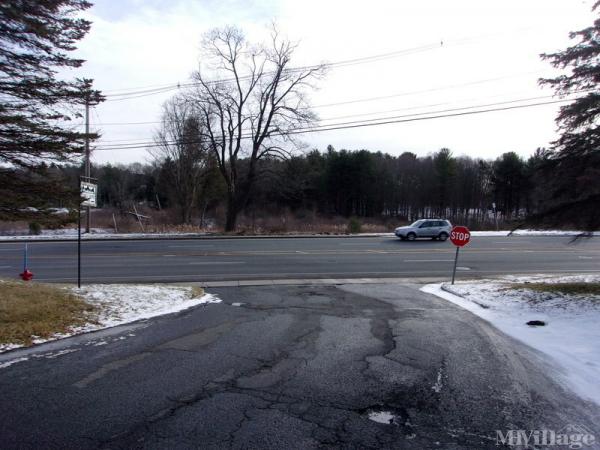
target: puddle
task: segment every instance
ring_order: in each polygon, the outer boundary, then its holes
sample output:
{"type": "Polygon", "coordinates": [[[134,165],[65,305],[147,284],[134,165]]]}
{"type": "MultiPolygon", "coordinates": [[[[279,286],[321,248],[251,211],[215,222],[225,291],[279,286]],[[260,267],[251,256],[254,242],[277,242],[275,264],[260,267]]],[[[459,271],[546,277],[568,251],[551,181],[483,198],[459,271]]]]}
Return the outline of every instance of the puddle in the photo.
{"type": "Polygon", "coordinates": [[[395,420],[396,416],[388,411],[371,411],[367,413],[367,417],[371,420],[378,423],[387,424],[393,424],[395,420]]]}

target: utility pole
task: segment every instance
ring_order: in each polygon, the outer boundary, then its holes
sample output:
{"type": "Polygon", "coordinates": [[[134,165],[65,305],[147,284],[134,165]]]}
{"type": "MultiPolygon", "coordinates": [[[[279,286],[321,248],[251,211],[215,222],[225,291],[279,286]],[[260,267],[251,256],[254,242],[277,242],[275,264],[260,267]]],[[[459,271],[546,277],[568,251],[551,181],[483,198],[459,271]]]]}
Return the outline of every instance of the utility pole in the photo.
{"type": "MultiPolygon", "coordinates": [[[[85,105],[85,169],[85,173],[86,181],[89,181],[91,175],[90,166],[90,156],[89,133],[89,108],[90,104],[89,97],[89,91],[86,96],[85,105]]],[[[91,207],[87,205],[86,210],[86,233],[89,234],[90,232],[91,216],[91,207]]]]}

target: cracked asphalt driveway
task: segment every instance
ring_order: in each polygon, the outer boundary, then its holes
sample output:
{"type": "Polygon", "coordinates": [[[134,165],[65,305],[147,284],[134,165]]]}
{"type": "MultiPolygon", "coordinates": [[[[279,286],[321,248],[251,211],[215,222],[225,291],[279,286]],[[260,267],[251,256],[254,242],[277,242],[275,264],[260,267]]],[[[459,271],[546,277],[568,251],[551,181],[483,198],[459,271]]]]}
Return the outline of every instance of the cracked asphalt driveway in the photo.
{"type": "Polygon", "coordinates": [[[2,448],[336,448],[496,448],[496,431],[550,429],[559,430],[569,423],[584,426],[599,436],[600,415],[597,407],[578,398],[558,385],[548,374],[557,369],[541,355],[507,337],[487,323],[449,303],[418,291],[418,286],[364,285],[334,286],[279,286],[212,289],[224,301],[122,327],[50,344],[26,351],[12,352],[10,357],[21,361],[0,368],[0,444],[2,448]]]}

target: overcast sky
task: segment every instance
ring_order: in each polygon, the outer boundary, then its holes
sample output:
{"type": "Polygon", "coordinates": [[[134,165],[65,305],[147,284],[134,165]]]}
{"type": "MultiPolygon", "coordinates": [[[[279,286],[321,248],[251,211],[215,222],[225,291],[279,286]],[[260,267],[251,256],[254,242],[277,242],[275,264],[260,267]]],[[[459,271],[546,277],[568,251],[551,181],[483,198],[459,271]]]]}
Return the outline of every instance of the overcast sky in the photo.
{"type": "MultiPolygon", "coordinates": [[[[554,74],[548,63],[540,60],[539,53],[559,50],[569,45],[568,32],[590,26],[594,17],[589,0],[505,0],[498,2],[475,0],[385,0],[96,0],[95,5],[85,15],[93,21],[91,32],[80,44],[76,55],[88,61],[76,75],[94,78],[96,87],[108,94],[187,81],[199,62],[200,39],[203,33],[214,27],[231,24],[242,28],[252,40],[261,40],[266,34],[270,23],[275,22],[284,35],[300,43],[292,66],[347,60],[418,48],[422,50],[331,70],[311,97],[323,124],[431,112],[553,95],[551,89],[538,87],[537,78],[554,74]],[[326,105],[351,101],[343,105],[326,105]]],[[[338,149],[366,149],[398,154],[408,150],[422,156],[446,146],[456,154],[493,158],[507,151],[515,151],[526,157],[538,147],[547,146],[555,137],[556,104],[500,112],[308,134],[302,138],[309,147],[324,150],[329,143],[338,149]]],[[[173,92],[121,101],[109,101],[95,108],[91,115],[92,127],[104,135],[96,146],[151,141],[160,116],[161,104],[174,93],[173,92]],[[145,124],[123,125],[133,122],[150,122],[145,124]]],[[[92,159],[96,162],[147,162],[149,157],[145,150],[96,150],[92,159]]],[[[535,102],[552,100],[546,98],[529,101],[535,102]]]]}

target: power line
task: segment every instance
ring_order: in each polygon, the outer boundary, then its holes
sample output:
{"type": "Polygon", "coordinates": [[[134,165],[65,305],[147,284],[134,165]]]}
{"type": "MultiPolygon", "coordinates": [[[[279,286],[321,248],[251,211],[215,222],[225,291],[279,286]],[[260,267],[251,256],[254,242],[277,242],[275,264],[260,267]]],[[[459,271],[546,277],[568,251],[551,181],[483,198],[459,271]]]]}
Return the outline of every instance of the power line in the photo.
{"type": "MultiPolygon", "coordinates": [[[[390,116],[381,118],[365,119],[359,121],[347,122],[342,123],[369,122],[393,118],[397,118],[430,114],[466,110],[480,107],[497,106],[508,104],[552,98],[554,98],[554,95],[547,95],[545,96],[540,96],[521,98],[472,106],[467,106],[428,112],[410,114],[401,116],[390,116]]],[[[422,108],[452,104],[458,102],[447,102],[403,108],[389,110],[355,114],[319,119],[318,122],[325,122],[334,120],[372,115],[377,115],[391,112],[395,112],[411,110],[422,108]]],[[[141,145],[149,141],[140,141],[138,137],[137,139],[124,139],[108,141],[102,141],[100,145],[107,144],[110,146],[119,144],[130,145],[141,145]]],[[[587,92],[590,90],[581,90],[573,92],[575,94],[587,92]]],[[[145,123],[157,124],[163,122],[147,122],[145,123]]],[[[322,124],[318,126],[329,126],[326,124],[322,124]]],[[[340,124],[331,124],[335,126],[340,124]]]]}
{"type": "MultiPolygon", "coordinates": [[[[508,34],[514,35],[516,32],[531,31],[531,27],[513,29],[507,30],[501,33],[491,33],[451,40],[444,42],[437,42],[395,51],[356,58],[349,59],[320,64],[301,66],[288,69],[290,71],[306,70],[312,68],[316,68],[322,65],[329,67],[339,67],[383,60],[399,56],[408,55],[438,49],[444,46],[455,45],[463,45],[474,41],[478,41],[508,34]]],[[[119,97],[143,94],[154,95],[183,87],[187,87],[199,84],[197,83],[186,83],[174,82],[176,83],[150,85],[119,89],[103,90],[107,97],[119,97]]],[[[235,81],[235,77],[234,78],[210,80],[206,83],[213,83],[230,82],[235,81]]],[[[240,79],[247,79],[251,77],[248,75],[240,77],[240,79]]]]}
{"type": "MultiPolygon", "coordinates": [[[[494,112],[527,108],[568,102],[574,99],[561,99],[552,101],[531,103],[530,104],[498,107],[472,111],[466,111],[440,114],[443,111],[436,111],[425,113],[376,119],[379,122],[363,121],[359,121],[313,127],[294,130],[286,133],[273,133],[272,136],[280,136],[340,130],[384,125],[437,119],[451,117],[456,117],[494,112]],[[427,115],[426,117],[417,117],[417,116],[427,115]]],[[[101,151],[142,149],[162,146],[164,144],[158,144],[154,142],[150,142],[145,144],[120,146],[107,146],[95,149],[101,151]]],[[[174,141],[165,143],[170,145],[177,144],[192,144],[206,142],[201,140],[195,141],[180,142],[174,141]]],[[[242,139],[249,139],[253,136],[243,134],[242,139]]],[[[484,105],[470,107],[469,109],[485,107],[484,105]]]]}
{"type": "MultiPolygon", "coordinates": [[[[309,108],[322,108],[367,102],[376,101],[405,96],[415,95],[423,93],[435,92],[449,89],[453,89],[468,86],[488,83],[532,74],[535,72],[522,72],[499,77],[477,80],[451,85],[443,86],[421,90],[414,91],[410,91],[383,96],[364,98],[312,106],[309,108]]],[[[144,121],[140,122],[108,122],[103,124],[103,126],[143,125],[156,124],[161,123],[161,121],[144,121]]]]}
{"type": "MultiPolygon", "coordinates": [[[[429,44],[421,46],[405,49],[387,53],[373,55],[327,63],[312,65],[293,67],[284,71],[290,73],[316,69],[320,67],[333,68],[345,67],[379,61],[391,58],[413,54],[437,49],[442,46],[439,44],[429,44]]],[[[199,86],[200,82],[189,82],[187,83],[177,83],[145,89],[126,91],[119,93],[106,95],[108,101],[120,101],[133,99],[160,94],[187,87],[199,86]]],[[[232,78],[212,80],[205,81],[207,84],[224,83],[238,81],[233,76],[232,78]]],[[[245,80],[250,79],[252,75],[239,76],[239,80],[245,80]]],[[[265,74],[275,73],[273,72],[267,72],[265,74]]]]}
{"type": "Polygon", "coordinates": [[[382,100],[399,97],[440,91],[441,90],[451,89],[468,86],[498,81],[532,74],[536,72],[523,72],[521,73],[513,74],[504,76],[472,81],[470,82],[448,85],[434,88],[430,88],[416,91],[409,91],[390,95],[365,98],[319,105],[312,106],[312,108],[321,108],[344,105],[382,100]]]}

